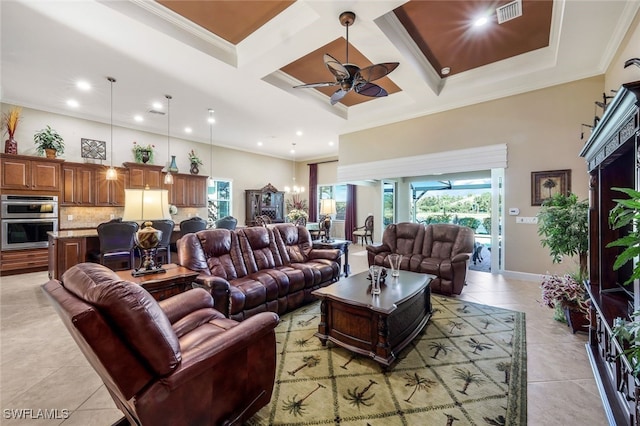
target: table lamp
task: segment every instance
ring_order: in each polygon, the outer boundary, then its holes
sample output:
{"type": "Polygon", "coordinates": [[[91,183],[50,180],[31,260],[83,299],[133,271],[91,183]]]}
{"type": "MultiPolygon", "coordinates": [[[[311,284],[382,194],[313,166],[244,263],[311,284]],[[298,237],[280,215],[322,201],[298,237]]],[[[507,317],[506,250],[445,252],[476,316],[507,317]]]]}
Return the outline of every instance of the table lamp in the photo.
{"type": "Polygon", "coordinates": [[[336,201],[333,199],[320,199],[320,214],[325,216],[323,220],[322,225],[325,231],[324,242],[332,242],[333,240],[330,233],[331,227],[331,215],[335,215],[337,213],[336,208],[336,201]]]}
{"type": "Polygon", "coordinates": [[[157,247],[162,237],[162,231],[153,228],[151,220],[171,219],[169,211],[168,190],[154,189],[149,189],[148,186],[144,189],[125,189],[125,199],[124,206],[123,221],[144,221],[143,226],[135,233],[135,243],[142,253],[141,267],[133,270],[132,275],[137,276],[149,274],[166,272],[167,271],[155,263],[157,247]]]}

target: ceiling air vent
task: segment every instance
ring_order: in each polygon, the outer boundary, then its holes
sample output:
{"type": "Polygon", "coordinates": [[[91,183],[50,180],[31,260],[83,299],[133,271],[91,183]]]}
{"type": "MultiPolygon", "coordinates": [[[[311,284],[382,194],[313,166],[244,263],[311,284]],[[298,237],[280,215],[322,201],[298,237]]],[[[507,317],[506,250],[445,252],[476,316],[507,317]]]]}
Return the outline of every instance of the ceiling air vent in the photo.
{"type": "Polygon", "coordinates": [[[521,0],[516,0],[506,4],[496,9],[498,25],[516,18],[522,15],[522,4],[521,0]]]}
{"type": "Polygon", "coordinates": [[[156,110],[151,109],[153,110],[149,110],[148,112],[152,114],[165,115],[165,112],[156,110]]]}

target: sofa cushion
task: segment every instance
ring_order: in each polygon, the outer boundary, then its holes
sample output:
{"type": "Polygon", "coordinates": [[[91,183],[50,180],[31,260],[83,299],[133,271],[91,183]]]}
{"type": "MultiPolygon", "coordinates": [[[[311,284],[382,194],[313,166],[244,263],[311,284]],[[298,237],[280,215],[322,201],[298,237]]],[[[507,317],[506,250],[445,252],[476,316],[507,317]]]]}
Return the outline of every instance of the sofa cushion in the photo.
{"type": "Polygon", "coordinates": [[[79,298],[98,308],[106,318],[122,330],[124,338],[141,359],[145,360],[149,368],[159,375],[166,375],[175,369],[181,362],[181,353],[178,339],[169,320],[156,301],[147,291],[137,284],[121,280],[114,272],[99,264],[81,263],[67,270],[62,277],[63,286],[79,298]]]}
{"type": "Polygon", "coordinates": [[[282,265],[282,258],[277,250],[275,242],[273,238],[272,230],[265,227],[249,227],[239,230],[237,233],[245,265],[249,274],[265,269],[275,268],[282,265]]]}

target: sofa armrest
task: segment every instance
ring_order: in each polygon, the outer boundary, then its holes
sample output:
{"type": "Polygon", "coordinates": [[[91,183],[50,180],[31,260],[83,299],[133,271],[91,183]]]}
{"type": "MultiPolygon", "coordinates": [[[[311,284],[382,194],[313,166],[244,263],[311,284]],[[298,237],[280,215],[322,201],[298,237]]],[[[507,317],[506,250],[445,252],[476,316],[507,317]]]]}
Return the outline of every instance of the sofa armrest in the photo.
{"type": "Polygon", "coordinates": [[[384,252],[389,252],[392,250],[391,249],[387,244],[381,243],[382,244],[368,245],[366,247],[367,252],[372,253],[374,256],[379,253],[384,252]]]}
{"type": "Polygon", "coordinates": [[[451,262],[454,263],[455,263],[468,260],[469,259],[469,255],[466,253],[460,253],[451,258],[451,262]]]}
{"type": "Polygon", "coordinates": [[[200,274],[195,280],[195,286],[201,287],[210,292],[214,302],[214,308],[223,314],[224,316],[229,317],[229,300],[231,289],[231,284],[225,279],[221,277],[208,275],[204,274],[200,274]]]}
{"type": "MultiPolygon", "coordinates": [[[[183,355],[182,362],[177,370],[162,380],[164,386],[172,390],[177,388],[210,369],[215,367],[223,369],[228,368],[229,354],[240,353],[241,350],[259,342],[264,339],[273,339],[275,343],[275,338],[274,330],[279,321],[278,315],[271,312],[263,312],[249,318],[224,332],[213,332],[209,337],[204,336],[201,342],[183,355]]],[[[214,325],[216,320],[212,321],[214,325]]],[[[273,348],[275,353],[275,344],[273,348]]]]}
{"type": "Polygon", "coordinates": [[[173,324],[196,310],[208,308],[213,308],[214,304],[213,298],[209,292],[201,288],[196,288],[176,295],[158,302],[161,308],[167,316],[170,322],[173,324]]]}
{"type": "Polygon", "coordinates": [[[337,249],[312,249],[309,253],[309,259],[324,259],[336,261],[340,258],[342,254],[341,250],[337,249]]]}

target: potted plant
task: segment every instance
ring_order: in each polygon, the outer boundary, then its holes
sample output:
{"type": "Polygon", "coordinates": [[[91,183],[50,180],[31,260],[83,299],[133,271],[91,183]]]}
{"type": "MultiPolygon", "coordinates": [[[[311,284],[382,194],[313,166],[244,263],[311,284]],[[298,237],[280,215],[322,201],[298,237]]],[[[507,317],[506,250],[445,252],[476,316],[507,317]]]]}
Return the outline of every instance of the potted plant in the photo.
{"type": "Polygon", "coordinates": [[[630,322],[619,318],[615,318],[613,326],[613,336],[619,339],[619,340],[625,348],[623,352],[632,368],[633,374],[636,377],[640,377],[640,311],[635,311],[631,316],[630,322]]]}
{"type": "Polygon", "coordinates": [[[17,143],[14,138],[14,135],[17,128],[17,125],[20,120],[21,107],[13,107],[8,112],[3,115],[2,123],[8,134],[9,138],[5,142],[5,153],[12,154],[17,154],[17,143]]]}
{"type": "Polygon", "coordinates": [[[60,134],[49,126],[35,133],[34,138],[34,142],[36,146],[36,150],[39,155],[42,155],[46,153],[46,158],[54,158],[58,155],[64,153],[64,147],[65,149],[64,141],[60,134]]]}
{"type": "Polygon", "coordinates": [[[191,174],[198,174],[199,170],[198,166],[203,164],[203,163],[194,151],[193,149],[188,153],[188,157],[190,162],[190,170],[191,174]]]}
{"type": "Polygon", "coordinates": [[[141,163],[145,164],[149,162],[149,163],[153,163],[154,150],[155,146],[151,144],[145,145],[141,145],[134,141],[132,150],[134,155],[134,159],[136,163],[141,163]]]}
{"type": "Polygon", "coordinates": [[[587,276],[588,230],[588,201],[579,201],[575,194],[569,193],[568,195],[557,194],[544,201],[538,214],[538,234],[542,237],[541,242],[543,247],[548,247],[554,263],[560,263],[564,255],[579,256],[579,269],[577,274],[571,275],[567,274],[561,277],[554,275],[545,275],[541,284],[542,294],[542,304],[554,309],[554,319],[568,323],[574,333],[581,329],[583,325],[588,324],[588,315],[587,293],[583,282],[587,276]]]}
{"type": "Polygon", "coordinates": [[[561,275],[544,275],[541,286],[542,294],[541,304],[555,310],[554,315],[554,319],[562,322],[566,321],[573,333],[584,329],[589,323],[588,317],[589,307],[588,295],[584,286],[577,278],[569,274],[561,275]]]}
{"type": "Polygon", "coordinates": [[[564,255],[571,256],[577,255],[579,259],[579,280],[585,279],[587,275],[588,231],[588,201],[579,201],[575,194],[569,193],[568,195],[558,194],[546,199],[543,203],[537,216],[538,220],[538,235],[542,236],[541,243],[543,247],[548,247],[554,263],[560,263],[564,255]]]}

